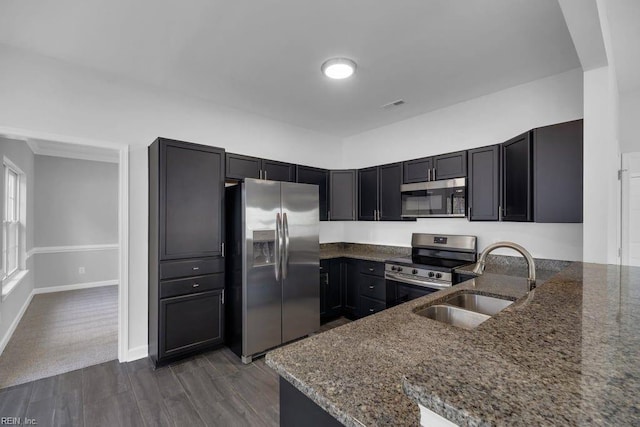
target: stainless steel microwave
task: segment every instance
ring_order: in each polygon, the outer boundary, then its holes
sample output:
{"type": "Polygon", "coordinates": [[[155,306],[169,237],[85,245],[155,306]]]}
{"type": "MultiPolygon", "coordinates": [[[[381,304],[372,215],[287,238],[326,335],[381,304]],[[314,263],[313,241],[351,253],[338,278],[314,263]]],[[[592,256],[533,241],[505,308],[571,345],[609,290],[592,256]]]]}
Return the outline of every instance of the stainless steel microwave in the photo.
{"type": "Polygon", "coordinates": [[[458,178],[454,179],[424,182],[401,185],[402,213],[402,217],[407,218],[434,217],[465,217],[466,209],[466,178],[458,178]]]}

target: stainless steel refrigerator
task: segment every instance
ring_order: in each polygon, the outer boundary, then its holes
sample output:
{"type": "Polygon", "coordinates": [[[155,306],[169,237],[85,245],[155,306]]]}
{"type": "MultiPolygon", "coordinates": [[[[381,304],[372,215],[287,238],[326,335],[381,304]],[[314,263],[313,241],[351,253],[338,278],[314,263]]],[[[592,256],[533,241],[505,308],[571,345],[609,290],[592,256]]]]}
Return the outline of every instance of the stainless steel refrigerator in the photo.
{"type": "Polygon", "coordinates": [[[250,363],[253,357],[282,344],[306,336],[320,328],[319,274],[319,186],[294,183],[247,179],[242,183],[226,189],[226,215],[227,245],[231,246],[227,258],[227,315],[226,334],[228,346],[241,357],[244,363],[250,363]]]}

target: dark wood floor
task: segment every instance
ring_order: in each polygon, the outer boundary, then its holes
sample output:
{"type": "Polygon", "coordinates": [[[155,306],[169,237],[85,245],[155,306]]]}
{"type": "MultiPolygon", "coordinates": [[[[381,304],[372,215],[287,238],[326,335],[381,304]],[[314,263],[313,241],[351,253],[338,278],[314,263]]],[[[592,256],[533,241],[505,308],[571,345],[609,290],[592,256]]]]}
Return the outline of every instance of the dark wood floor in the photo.
{"type": "Polygon", "coordinates": [[[0,390],[0,417],[18,417],[35,419],[38,426],[230,426],[273,426],[279,423],[279,392],[277,375],[265,363],[263,358],[248,365],[241,364],[237,356],[225,348],[191,358],[154,371],[146,359],[124,364],[113,361],[71,372],[0,390]]]}
{"type": "MultiPolygon", "coordinates": [[[[95,427],[136,426],[279,426],[279,393],[278,376],[261,358],[248,365],[243,365],[237,356],[228,349],[224,348],[190,358],[153,371],[147,359],[121,364],[116,361],[108,362],[63,374],[0,390],[0,417],[18,417],[34,419],[38,426],[80,426],[95,427]]],[[[322,331],[347,323],[345,318],[323,325],[322,331]]]]}

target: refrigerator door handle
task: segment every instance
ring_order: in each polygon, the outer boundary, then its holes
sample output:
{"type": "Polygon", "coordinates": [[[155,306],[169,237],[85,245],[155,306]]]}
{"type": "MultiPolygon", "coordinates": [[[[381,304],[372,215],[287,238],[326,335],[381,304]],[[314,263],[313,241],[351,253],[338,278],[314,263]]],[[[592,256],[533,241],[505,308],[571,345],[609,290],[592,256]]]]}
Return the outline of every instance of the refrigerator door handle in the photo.
{"type": "Polygon", "coordinates": [[[281,218],[280,213],[276,213],[276,225],[275,248],[275,256],[274,271],[276,280],[280,280],[281,250],[282,252],[282,239],[281,218]]]}
{"type": "Polygon", "coordinates": [[[284,237],[283,253],[282,266],[282,275],[283,279],[286,279],[288,274],[289,252],[289,244],[290,240],[289,237],[289,233],[288,220],[287,213],[283,213],[283,229],[282,233],[284,237]]]}

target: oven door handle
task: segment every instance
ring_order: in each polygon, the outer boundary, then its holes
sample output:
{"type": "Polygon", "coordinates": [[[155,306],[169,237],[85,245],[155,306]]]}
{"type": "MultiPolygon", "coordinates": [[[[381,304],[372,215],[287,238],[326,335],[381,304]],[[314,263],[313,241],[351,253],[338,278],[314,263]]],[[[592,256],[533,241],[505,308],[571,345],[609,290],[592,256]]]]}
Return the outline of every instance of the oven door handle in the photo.
{"type": "Polygon", "coordinates": [[[411,284],[427,288],[448,289],[452,286],[438,283],[430,282],[426,282],[399,276],[393,273],[386,272],[385,278],[396,281],[411,284]]]}

